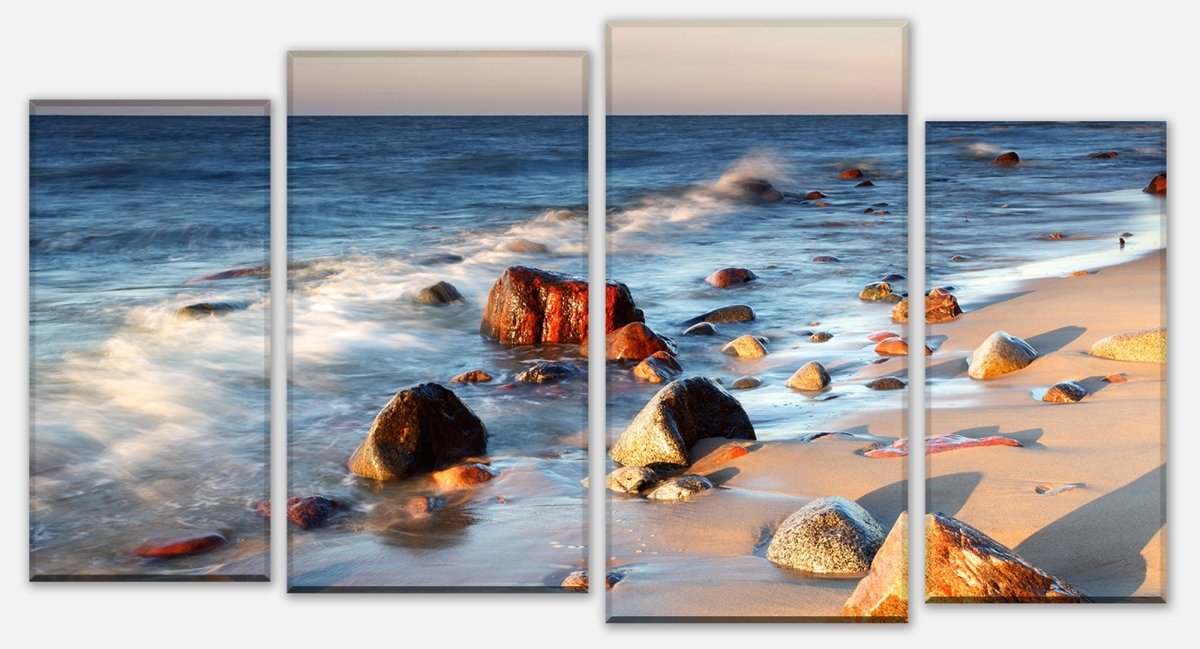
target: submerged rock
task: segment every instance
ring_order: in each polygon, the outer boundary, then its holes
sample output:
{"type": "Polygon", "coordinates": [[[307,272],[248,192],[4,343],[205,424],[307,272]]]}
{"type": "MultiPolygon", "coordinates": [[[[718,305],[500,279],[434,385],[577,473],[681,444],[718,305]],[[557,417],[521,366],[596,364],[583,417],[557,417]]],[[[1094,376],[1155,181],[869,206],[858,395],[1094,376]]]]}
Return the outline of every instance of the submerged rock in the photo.
{"type": "MultiPolygon", "coordinates": [[[[578,570],[571,573],[565,578],[561,584],[561,588],[567,591],[574,592],[588,592],[589,588],[589,583],[588,572],[585,570],[578,570]]],[[[610,589],[621,580],[621,574],[614,572],[608,572],[605,577],[605,583],[606,589],[610,589]]]]}
{"type": "Polygon", "coordinates": [[[868,180],[860,182],[855,185],[856,188],[866,188],[873,187],[876,185],[872,181],[868,180]]]}
{"type": "MultiPolygon", "coordinates": [[[[296,525],[304,529],[312,529],[321,526],[340,509],[340,504],[334,500],[320,495],[312,495],[291,498],[286,502],[288,519],[296,525]]],[[[265,501],[267,505],[269,513],[269,501],[265,501]]]]}
{"type": "Polygon", "coordinates": [[[506,242],[502,245],[502,249],[509,252],[524,253],[543,253],[548,252],[548,247],[544,244],[526,239],[518,238],[506,242]]]}
{"type": "Polygon", "coordinates": [[[738,304],[740,305],[730,305],[711,310],[700,315],[681,322],[680,326],[688,327],[700,323],[718,324],[747,322],[755,320],[755,313],[750,306],[738,304]]]}
{"type": "Polygon", "coordinates": [[[707,322],[701,322],[688,327],[683,333],[684,336],[709,336],[716,335],[718,331],[717,327],[711,323],[707,322]]]}
{"type": "Polygon", "coordinates": [[[833,334],[825,331],[818,331],[811,334],[809,338],[810,342],[819,343],[826,342],[833,338],[833,334]]]}
{"type": "Polygon", "coordinates": [[[266,266],[258,267],[243,267],[230,269],[198,275],[186,281],[185,284],[189,285],[208,281],[212,281],[244,277],[265,277],[270,275],[270,269],[266,266]]]}
{"type": "Polygon", "coordinates": [[[1074,403],[1083,399],[1088,393],[1086,389],[1077,383],[1070,381],[1063,381],[1052,386],[1042,397],[1042,401],[1052,403],[1074,403]]]}
{"type": "Polygon", "coordinates": [[[994,159],[993,164],[999,166],[1013,167],[1019,165],[1021,161],[1017,153],[1012,151],[1009,151],[1001,154],[994,159]]]}
{"type": "Polygon", "coordinates": [[[365,439],[349,460],[349,470],[363,477],[379,480],[403,479],[419,472],[432,470],[438,465],[485,453],[487,444],[487,430],[477,416],[451,391],[435,383],[425,383],[397,393],[376,417],[365,439]]]}
{"type": "Polygon", "coordinates": [[[195,318],[214,317],[226,315],[230,313],[248,308],[248,303],[240,302],[202,302],[182,306],[174,312],[178,316],[195,318]]]}
{"type": "Polygon", "coordinates": [[[760,358],[765,356],[769,353],[761,341],[757,338],[751,335],[743,335],[725,345],[722,350],[723,353],[743,358],[760,358]]]}
{"type": "Polygon", "coordinates": [[[822,199],[828,196],[819,191],[811,191],[805,195],[805,200],[817,200],[822,199]]]}
{"type": "Polygon", "coordinates": [[[760,379],[754,376],[744,376],[736,379],[731,383],[730,387],[733,389],[751,389],[760,386],[762,382],[760,379]]]}
{"type": "Polygon", "coordinates": [[[672,380],[682,373],[682,368],[674,356],[665,351],[659,351],[647,357],[632,369],[634,376],[644,381],[655,383],[660,383],[672,380]]]}
{"type": "Polygon", "coordinates": [[[135,556],[146,558],[167,559],[194,555],[212,550],[227,543],[226,537],[219,533],[212,533],[178,536],[168,536],[152,538],[139,545],[134,551],[135,556]]]}
{"type": "Polygon", "coordinates": [[[831,380],[830,376],[822,364],[816,361],[811,361],[795,371],[785,384],[790,388],[801,391],[817,391],[822,390],[830,384],[831,380]]]}
{"type": "Polygon", "coordinates": [[[1167,192],[1167,177],[1166,172],[1155,176],[1143,190],[1146,193],[1161,195],[1165,195],[1167,192]]]}
{"type": "Polygon", "coordinates": [[[926,598],[932,602],[1045,602],[1078,603],[1090,601],[1079,590],[1035,567],[1011,550],[970,525],[939,512],[925,517],[926,545],[926,598]]]}
{"type": "Polygon", "coordinates": [[[1088,353],[1093,356],[1114,360],[1165,363],[1167,359],[1166,338],[1166,328],[1162,327],[1112,335],[1095,342],[1090,348],[1088,353]]]}
{"type": "Polygon", "coordinates": [[[773,536],[767,550],[766,558],[772,562],[790,568],[816,574],[853,574],[866,572],[885,538],[884,531],[870,514],[854,501],[837,496],[814,499],[784,520],[773,536]]]}
{"type": "Polygon", "coordinates": [[[748,269],[744,268],[731,268],[719,269],[707,277],[705,281],[712,286],[719,288],[725,288],[750,282],[759,279],[757,275],[748,269]]]}
{"type": "Polygon", "coordinates": [[[892,294],[891,288],[889,283],[885,281],[881,281],[866,285],[860,292],[858,296],[860,300],[869,301],[878,301],[885,300],[888,296],[892,294]]]}
{"type": "Polygon", "coordinates": [[[874,390],[891,390],[904,389],[907,385],[906,381],[902,378],[898,377],[881,377],[870,381],[865,384],[867,388],[874,390]]]}
{"type": "Polygon", "coordinates": [[[836,263],[842,261],[838,257],[830,255],[818,255],[811,258],[811,263],[836,263]]]}
{"type": "Polygon", "coordinates": [[[686,499],[696,494],[713,488],[712,483],[705,477],[698,475],[682,475],[666,480],[647,495],[647,499],[669,501],[686,499]]]}
{"type": "MultiPolygon", "coordinates": [[[[481,335],[508,345],[531,345],[545,343],[579,343],[587,334],[588,312],[588,282],[583,279],[523,266],[512,266],[497,280],[490,291],[481,324],[481,335]]],[[[632,322],[641,322],[644,318],[635,305],[628,289],[624,284],[609,281],[605,287],[605,331],[608,332],[632,322]]]]}
{"type": "Polygon", "coordinates": [[[740,402],[709,378],[692,377],[671,382],[653,397],[615,441],[608,455],[618,463],[627,466],[656,466],[679,467],[689,465],[688,451],[697,440],[710,437],[721,437],[743,439],[755,439],[754,429],[740,402]]]}
{"type": "Polygon", "coordinates": [[[475,369],[459,374],[451,379],[451,383],[471,383],[488,382],[494,378],[485,371],[480,369],[475,369]]]}
{"type": "Polygon", "coordinates": [[[732,185],[734,196],[740,200],[750,203],[770,203],[782,201],[783,197],[782,193],[772,186],[767,180],[759,178],[749,178],[734,182],[732,185]]]}
{"type": "Polygon", "coordinates": [[[971,378],[983,380],[998,377],[1027,367],[1039,354],[1023,339],[999,330],[990,335],[968,358],[968,374],[971,378]]]}
{"type": "Polygon", "coordinates": [[[906,620],[908,605],[907,589],[908,579],[908,512],[901,512],[872,561],[867,576],[861,580],[843,606],[843,615],[906,620]]]}
{"type": "Polygon", "coordinates": [[[1085,159],[1108,159],[1115,158],[1119,155],[1117,151],[1108,151],[1106,152],[1098,152],[1090,153],[1085,156],[1085,159]]]}
{"type": "Polygon", "coordinates": [[[862,170],[857,168],[850,168],[840,172],[837,176],[837,178],[843,180],[852,180],[864,178],[864,174],[862,170]]]}
{"type": "Polygon", "coordinates": [[[457,289],[453,285],[443,281],[437,283],[423,289],[416,295],[415,301],[420,304],[439,306],[463,302],[466,300],[457,289]]]}
{"type": "Polygon", "coordinates": [[[431,473],[430,477],[438,487],[444,490],[462,490],[492,480],[496,475],[495,471],[486,465],[478,463],[467,463],[449,467],[449,468],[431,473]]]}
{"type": "Polygon", "coordinates": [[[659,483],[659,477],[654,471],[646,467],[632,466],[621,466],[606,476],[605,485],[607,490],[619,493],[636,494],[659,483]]]}
{"type": "MultiPolygon", "coordinates": [[[[606,335],[606,359],[611,360],[641,360],[661,351],[673,354],[677,353],[677,345],[668,337],[659,335],[642,322],[635,322],[626,325],[606,335]]],[[[587,356],[587,337],[581,343],[581,355],[587,356]]]]}
{"type": "Polygon", "coordinates": [[[539,362],[517,375],[515,380],[525,383],[546,383],[562,381],[572,378],[581,373],[577,368],[570,364],[555,362],[539,362]]]}

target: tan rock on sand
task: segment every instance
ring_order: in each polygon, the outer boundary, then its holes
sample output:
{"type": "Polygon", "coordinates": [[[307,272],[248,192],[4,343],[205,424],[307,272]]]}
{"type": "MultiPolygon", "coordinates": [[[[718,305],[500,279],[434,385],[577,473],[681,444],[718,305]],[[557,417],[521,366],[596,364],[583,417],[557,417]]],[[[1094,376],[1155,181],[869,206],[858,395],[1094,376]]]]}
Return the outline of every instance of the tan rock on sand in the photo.
{"type": "MultiPolygon", "coordinates": [[[[952,321],[963,313],[954,295],[942,288],[933,288],[925,297],[925,318],[927,324],[934,324],[952,321]]],[[[890,315],[894,321],[900,323],[907,323],[909,316],[909,298],[906,297],[894,306],[890,315]]]]}
{"type": "Polygon", "coordinates": [[[722,350],[723,353],[743,358],[760,358],[766,356],[768,353],[764,345],[758,338],[748,334],[739,337],[728,343],[722,350]]]}
{"type": "Polygon", "coordinates": [[[667,501],[683,500],[691,497],[696,494],[713,488],[712,483],[705,477],[698,475],[682,475],[666,480],[647,495],[647,499],[667,501]]]}
{"type": "Polygon", "coordinates": [[[1102,339],[1093,344],[1089,350],[1089,354],[1093,356],[1115,360],[1165,363],[1167,358],[1166,347],[1166,328],[1162,327],[1113,335],[1102,339]]]}
{"type": "Polygon", "coordinates": [[[613,444],[609,454],[617,463],[627,466],[686,466],[690,463],[688,451],[697,440],[709,437],[721,437],[741,439],[756,439],[752,424],[739,401],[708,377],[691,377],[672,382],[660,390],[644,407],[613,444]]]}
{"type": "Polygon", "coordinates": [[[868,575],[861,580],[843,606],[843,616],[864,616],[880,619],[907,620],[908,604],[908,512],[902,512],[897,519],[871,563],[868,575]]]}
{"type": "Polygon", "coordinates": [[[990,335],[968,358],[968,376],[977,379],[991,379],[1016,371],[1028,366],[1039,355],[1025,340],[1002,331],[997,331],[990,335]]]}
{"type": "Polygon", "coordinates": [[[1077,589],[1033,566],[1011,550],[970,525],[936,512],[925,517],[926,541],[926,599],[931,602],[1088,602],[1088,598],[1077,589]]]}
{"type": "Polygon", "coordinates": [[[1072,381],[1062,381],[1051,387],[1042,397],[1042,401],[1050,403],[1074,403],[1083,399],[1088,393],[1086,389],[1081,385],[1072,381]]]}
{"type": "Polygon", "coordinates": [[[659,482],[658,475],[652,470],[644,467],[624,466],[616,469],[606,477],[605,486],[607,490],[619,493],[636,494],[647,488],[651,487],[659,482]]]}
{"type": "Polygon", "coordinates": [[[870,514],[855,502],[843,497],[831,496],[814,499],[784,520],[774,534],[767,550],[766,558],[775,564],[803,571],[821,574],[853,574],[866,572],[885,537],[884,531],[870,514]]]}
{"type": "Polygon", "coordinates": [[[811,361],[795,371],[785,384],[790,388],[801,391],[818,391],[827,387],[831,381],[830,376],[822,364],[816,361],[811,361]]]}

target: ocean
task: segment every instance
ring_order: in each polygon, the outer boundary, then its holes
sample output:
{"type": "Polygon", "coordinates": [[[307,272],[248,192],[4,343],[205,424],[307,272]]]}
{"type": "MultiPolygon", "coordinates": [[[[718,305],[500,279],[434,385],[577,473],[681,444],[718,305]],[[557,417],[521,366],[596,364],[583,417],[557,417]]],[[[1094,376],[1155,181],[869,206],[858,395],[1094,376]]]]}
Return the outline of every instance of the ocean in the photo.
{"type": "Polygon", "coordinates": [[[288,496],[325,495],[344,505],[343,515],[321,530],[292,529],[289,538],[289,587],[302,590],[505,589],[553,589],[586,558],[584,493],[587,386],[585,378],[540,386],[513,385],[513,375],[541,360],[562,361],[587,369],[577,345],[503,346],[480,336],[481,313],[491,286],[511,264],[587,277],[587,122],[585,117],[292,117],[288,128],[289,295],[291,314],[288,496]],[[499,477],[464,495],[439,495],[424,478],[379,483],[350,474],[345,464],[394,393],[429,381],[451,388],[489,430],[488,455],[499,477]],[[466,302],[439,307],[415,303],[414,295],[441,280],[456,286],[466,302]],[[428,496],[441,499],[433,515],[415,518],[404,508],[408,498],[428,496]],[[480,384],[450,384],[453,376],[478,367],[496,378],[480,384]]]}
{"type": "Polygon", "coordinates": [[[252,506],[269,496],[268,252],[269,246],[269,120],[265,117],[154,117],[33,115],[30,119],[30,574],[35,578],[267,577],[268,569],[268,525],[252,506]],[[232,542],[214,552],[168,561],[133,559],[132,549],[151,536],[221,530],[232,542]],[[180,307],[201,302],[228,304],[228,313],[195,317],[176,313],[180,307]],[[240,266],[260,269],[240,278],[188,282],[203,275],[240,266]]]}

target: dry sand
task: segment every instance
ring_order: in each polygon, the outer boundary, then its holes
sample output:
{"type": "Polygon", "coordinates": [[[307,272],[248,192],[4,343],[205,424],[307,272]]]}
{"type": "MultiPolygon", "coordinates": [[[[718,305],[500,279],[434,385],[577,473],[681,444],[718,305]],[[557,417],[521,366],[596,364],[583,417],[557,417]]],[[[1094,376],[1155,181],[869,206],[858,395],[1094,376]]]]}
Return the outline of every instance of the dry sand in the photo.
{"type": "Polygon", "coordinates": [[[953,515],[1009,546],[1033,564],[1102,601],[1154,600],[1165,596],[1165,364],[1115,361],[1088,356],[1087,350],[1095,341],[1112,334],[1165,325],[1165,251],[1159,250],[1128,263],[1101,268],[1086,276],[1041,279],[1023,283],[1016,291],[981,303],[959,295],[965,314],[954,322],[928,327],[935,354],[928,359],[928,434],[955,433],[971,437],[1002,435],[1021,441],[1025,448],[999,446],[952,451],[927,457],[927,509],[953,515]],[[1027,340],[1040,355],[1029,367],[999,378],[979,382],[966,376],[966,358],[988,335],[999,329],[1027,340]],[[1079,381],[1091,394],[1076,404],[1052,404],[1039,401],[1041,391],[1062,380],[1079,381]],[[1041,485],[1052,487],[1079,482],[1085,486],[1046,496],[1035,491],[1041,485]],[[1101,377],[1123,372],[1129,382],[1107,384],[1101,377]]]}

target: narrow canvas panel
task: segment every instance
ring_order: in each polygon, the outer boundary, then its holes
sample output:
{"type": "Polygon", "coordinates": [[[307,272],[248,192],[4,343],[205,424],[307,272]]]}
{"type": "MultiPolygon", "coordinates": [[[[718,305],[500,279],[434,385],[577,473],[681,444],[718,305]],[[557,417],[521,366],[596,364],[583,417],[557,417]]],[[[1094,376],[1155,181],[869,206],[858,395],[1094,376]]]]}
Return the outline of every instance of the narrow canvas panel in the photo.
{"type": "Polygon", "coordinates": [[[30,571],[32,580],[266,580],[269,573],[269,521],[255,509],[269,495],[269,320],[270,122],[268,102],[116,102],[34,101],[30,118],[30,571]]]}
{"type": "Polygon", "coordinates": [[[288,135],[289,289],[291,320],[290,424],[288,442],[289,589],[296,591],[570,590],[586,556],[585,512],[587,363],[580,345],[587,327],[587,141],[586,56],[582,53],[459,52],[292,53],[288,135]]]}
{"type": "Polygon", "coordinates": [[[904,89],[905,27],[901,22],[611,23],[607,136],[607,276],[636,306],[607,338],[608,614],[613,621],[903,621],[907,619],[906,460],[903,454],[872,455],[871,450],[905,443],[907,367],[905,326],[891,315],[907,289],[907,121],[904,89]]]}
{"type": "Polygon", "coordinates": [[[925,315],[929,334],[928,385],[926,598],[933,602],[1087,602],[1162,601],[1165,595],[1166,345],[1166,124],[1161,122],[931,122],[926,126],[928,286],[925,315]]]}

